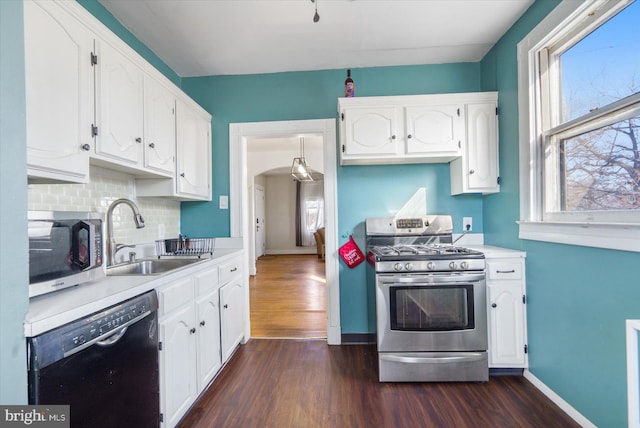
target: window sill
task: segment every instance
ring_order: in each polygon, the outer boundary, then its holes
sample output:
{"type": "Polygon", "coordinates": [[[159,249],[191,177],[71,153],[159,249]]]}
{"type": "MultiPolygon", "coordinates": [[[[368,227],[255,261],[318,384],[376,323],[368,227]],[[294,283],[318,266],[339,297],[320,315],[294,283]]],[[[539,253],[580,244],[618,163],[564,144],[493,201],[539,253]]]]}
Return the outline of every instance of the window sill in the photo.
{"type": "Polygon", "coordinates": [[[519,221],[519,238],[523,239],[558,243],[636,252],[640,252],[640,224],[634,224],[577,223],[553,222],[519,221]]]}

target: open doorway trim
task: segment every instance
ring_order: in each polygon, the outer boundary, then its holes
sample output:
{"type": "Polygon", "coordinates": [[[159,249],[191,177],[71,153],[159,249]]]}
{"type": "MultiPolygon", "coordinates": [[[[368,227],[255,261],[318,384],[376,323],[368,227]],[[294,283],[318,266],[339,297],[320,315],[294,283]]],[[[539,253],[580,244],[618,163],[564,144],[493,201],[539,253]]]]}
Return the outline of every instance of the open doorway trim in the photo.
{"type": "MultiPolygon", "coordinates": [[[[325,250],[326,256],[325,269],[327,292],[327,343],[337,345],[341,343],[340,320],[339,260],[337,254],[337,190],[336,119],[317,119],[313,120],[236,123],[229,124],[230,200],[230,237],[242,237],[244,250],[248,250],[249,241],[249,212],[245,208],[248,204],[247,149],[247,138],[258,137],[284,137],[301,134],[319,134],[323,135],[325,180],[324,194],[325,202],[325,250]]],[[[244,280],[246,305],[249,309],[248,273],[244,280]]],[[[248,310],[246,314],[246,337],[250,337],[250,319],[248,310]]],[[[248,272],[249,251],[245,251],[244,271],[248,272]]]]}

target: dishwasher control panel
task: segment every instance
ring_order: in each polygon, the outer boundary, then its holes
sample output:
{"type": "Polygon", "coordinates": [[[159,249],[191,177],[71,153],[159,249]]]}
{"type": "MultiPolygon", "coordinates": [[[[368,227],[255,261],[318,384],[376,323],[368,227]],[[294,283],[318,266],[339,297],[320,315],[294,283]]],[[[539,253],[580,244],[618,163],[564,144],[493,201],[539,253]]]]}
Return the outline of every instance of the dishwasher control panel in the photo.
{"type": "Polygon", "coordinates": [[[85,324],[62,335],[62,345],[65,353],[73,349],[84,345],[88,342],[104,337],[117,330],[125,327],[150,313],[150,308],[149,303],[143,300],[123,303],[85,319],[85,324]]]}

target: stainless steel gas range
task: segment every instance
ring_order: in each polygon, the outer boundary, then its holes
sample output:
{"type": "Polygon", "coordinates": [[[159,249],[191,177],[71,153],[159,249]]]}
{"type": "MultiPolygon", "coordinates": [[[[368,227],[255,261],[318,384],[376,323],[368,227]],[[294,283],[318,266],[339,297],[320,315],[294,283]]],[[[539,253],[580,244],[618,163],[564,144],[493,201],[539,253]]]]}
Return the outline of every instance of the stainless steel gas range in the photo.
{"type": "Polygon", "coordinates": [[[453,227],[451,216],[431,215],[412,218],[374,218],[366,220],[367,257],[369,264],[371,287],[375,289],[379,381],[384,382],[465,381],[488,381],[485,265],[484,253],[453,245],[452,236],[453,227]]]}

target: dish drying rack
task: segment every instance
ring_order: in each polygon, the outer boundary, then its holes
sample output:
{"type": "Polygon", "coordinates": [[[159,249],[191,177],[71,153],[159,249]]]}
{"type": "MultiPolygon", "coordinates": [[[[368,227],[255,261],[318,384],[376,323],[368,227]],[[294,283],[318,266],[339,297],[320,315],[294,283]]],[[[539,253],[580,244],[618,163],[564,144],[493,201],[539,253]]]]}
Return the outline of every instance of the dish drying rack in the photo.
{"type": "Polygon", "coordinates": [[[159,259],[163,256],[196,256],[199,258],[204,254],[212,254],[215,248],[215,238],[188,238],[181,235],[179,238],[167,239],[155,241],[156,249],[156,253],[159,259]]]}

